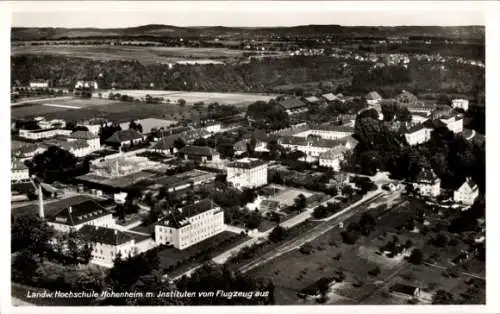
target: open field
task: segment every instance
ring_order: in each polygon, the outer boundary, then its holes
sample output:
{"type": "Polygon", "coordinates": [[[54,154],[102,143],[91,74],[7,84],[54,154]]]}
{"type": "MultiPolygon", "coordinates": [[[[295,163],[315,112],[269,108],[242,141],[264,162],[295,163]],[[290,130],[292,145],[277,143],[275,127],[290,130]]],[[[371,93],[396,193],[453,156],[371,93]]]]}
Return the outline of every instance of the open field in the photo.
{"type": "MultiPolygon", "coordinates": [[[[148,94],[154,97],[162,97],[166,100],[168,99],[170,103],[174,104],[180,99],[184,99],[187,104],[193,104],[197,102],[203,102],[207,104],[216,102],[220,104],[247,105],[257,101],[268,101],[279,96],[277,95],[271,95],[244,93],[228,93],[206,92],[184,91],[154,90],[114,90],[112,91],[101,91],[103,98],[108,98],[109,92],[124,94],[136,98],[143,98],[148,94]]],[[[97,92],[96,94],[92,97],[97,97],[97,92]]]]}
{"type": "Polygon", "coordinates": [[[27,54],[46,55],[52,55],[84,58],[101,61],[120,60],[136,60],[144,64],[165,63],[173,63],[185,61],[190,61],[201,60],[201,64],[213,60],[222,61],[242,57],[244,51],[224,48],[199,48],[177,47],[139,47],[125,46],[103,45],[48,45],[46,46],[13,46],[11,50],[11,55],[14,56],[27,54]]]}
{"type": "MultiPolygon", "coordinates": [[[[456,278],[444,277],[445,270],[452,265],[451,260],[468,246],[460,241],[440,248],[428,242],[437,235],[437,231],[418,233],[399,227],[415,215],[416,208],[424,206],[418,201],[409,199],[392,208],[379,206],[371,210],[371,214],[377,221],[375,230],[367,237],[362,237],[353,245],[344,244],[338,227],[310,242],[311,252],[307,254],[295,250],[278,257],[273,262],[261,266],[249,272],[252,276],[272,279],[277,288],[277,304],[310,304],[317,301],[308,298],[302,299],[296,295],[322,278],[332,279],[340,273],[344,276],[342,282],[334,283],[329,292],[326,303],[332,304],[406,304],[408,300],[391,294],[389,290],[395,283],[403,283],[422,288],[422,295],[419,302],[424,304],[432,302],[432,295],[441,289],[451,293],[456,301],[478,304],[484,303],[484,282],[485,270],[484,263],[478,261],[473,258],[460,267],[459,273],[456,278]],[[423,252],[425,261],[432,255],[433,265],[424,264],[418,265],[409,264],[401,255],[392,258],[376,252],[383,246],[396,237],[400,244],[410,240],[414,248],[420,248],[423,252]],[[475,287],[465,282],[472,278],[478,282],[475,287]],[[374,275],[367,272],[376,267],[381,271],[374,275]]],[[[443,219],[428,214],[427,218],[430,228],[437,227],[441,230],[447,230],[438,226],[443,219]]],[[[445,231],[439,231],[447,236],[449,240],[458,238],[445,231]]],[[[346,220],[345,225],[360,218],[346,220]]]]}

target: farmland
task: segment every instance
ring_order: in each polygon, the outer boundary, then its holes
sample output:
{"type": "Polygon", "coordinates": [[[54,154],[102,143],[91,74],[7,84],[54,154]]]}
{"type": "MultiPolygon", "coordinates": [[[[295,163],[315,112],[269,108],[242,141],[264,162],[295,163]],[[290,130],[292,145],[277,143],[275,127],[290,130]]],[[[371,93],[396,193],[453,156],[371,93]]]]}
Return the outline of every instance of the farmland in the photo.
{"type": "Polygon", "coordinates": [[[170,103],[152,104],[137,102],[124,102],[95,97],[88,99],[70,98],[59,99],[55,98],[43,103],[32,104],[28,104],[21,106],[11,107],[11,119],[28,118],[42,115],[48,119],[63,119],[68,121],[83,120],[94,118],[104,118],[119,122],[126,122],[132,119],[142,119],[151,117],[164,118],[171,120],[178,120],[187,119],[200,114],[189,105],[202,100],[206,104],[217,102],[220,104],[231,104],[243,106],[258,100],[266,100],[276,97],[271,95],[247,94],[190,92],[166,91],[140,90],[121,90],[114,93],[120,92],[127,95],[139,98],[149,94],[155,97],[163,97],[170,100],[170,103]],[[180,106],[175,102],[179,99],[185,99],[187,106],[180,106]]]}
{"type": "MultiPolygon", "coordinates": [[[[455,265],[457,269],[455,276],[445,276],[447,269],[453,265],[450,261],[468,246],[457,236],[446,232],[440,224],[443,220],[430,212],[427,216],[429,231],[417,232],[407,228],[402,228],[414,214],[416,209],[423,206],[418,200],[399,200],[396,206],[391,208],[384,205],[374,208],[370,213],[376,220],[376,229],[367,237],[362,237],[353,245],[344,243],[339,229],[334,229],[310,242],[307,251],[298,249],[278,257],[273,262],[261,266],[251,271],[250,275],[261,278],[271,278],[277,287],[276,296],[277,304],[313,304],[317,302],[310,297],[301,297],[297,296],[313,286],[321,279],[337,282],[330,286],[326,299],[326,304],[402,304],[400,297],[389,292],[391,287],[398,282],[422,288],[421,296],[417,303],[430,303],[434,294],[441,289],[450,293],[456,301],[469,304],[484,304],[484,282],[485,272],[484,263],[473,258],[466,263],[455,265]],[[417,265],[411,264],[400,255],[389,257],[380,253],[379,249],[395,239],[400,243],[411,242],[414,248],[419,248],[423,251],[424,263],[417,265]],[[440,232],[446,235],[450,243],[439,247],[431,243],[440,232]]],[[[415,302],[409,298],[402,302],[415,302]]],[[[350,219],[346,224],[358,219],[350,219]]]]}
{"type": "Polygon", "coordinates": [[[200,63],[206,63],[210,61],[231,61],[235,59],[243,57],[243,51],[224,48],[195,48],[173,47],[137,47],[125,46],[103,45],[48,45],[46,46],[13,46],[11,50],[11,55],[16,56],[28,54],[41,55],[52,55],[73,57],[77,55],[81,58],[90,59],[98,61],[123,60],[136,60],[144,64],[167,63],[172,63],[181,62],[189,60],[193,61],[200,60],[200,63]]]}

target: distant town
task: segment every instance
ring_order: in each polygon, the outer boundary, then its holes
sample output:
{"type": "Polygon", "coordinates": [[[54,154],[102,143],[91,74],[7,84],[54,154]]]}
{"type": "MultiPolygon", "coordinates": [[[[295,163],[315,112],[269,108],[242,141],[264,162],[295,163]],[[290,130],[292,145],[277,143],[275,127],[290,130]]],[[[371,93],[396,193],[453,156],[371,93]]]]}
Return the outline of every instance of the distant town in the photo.
{"type": "Polygon", "coordinates": [[[481,42],[476,39],[396,36],[355,38],[315,35],[289,37],[280,31],[239,38],[220,35],[211,38],[181,35],[167,39],[91,38],[23,38],[29,32],[15,28],[12,47],[11,138],[12,296],[14,305],[140,305],[485,304],[485,148],[484,51],[474,56],[459,54],[469,45],[480,51],[481,42]],[[220,48],[238,55],[231,59],[214,56],[220,48]],[[133,51],[129,59],[115,55],[121,48],[133,51]],[[175,54],[162,59],[155,47],[175,54]]]}

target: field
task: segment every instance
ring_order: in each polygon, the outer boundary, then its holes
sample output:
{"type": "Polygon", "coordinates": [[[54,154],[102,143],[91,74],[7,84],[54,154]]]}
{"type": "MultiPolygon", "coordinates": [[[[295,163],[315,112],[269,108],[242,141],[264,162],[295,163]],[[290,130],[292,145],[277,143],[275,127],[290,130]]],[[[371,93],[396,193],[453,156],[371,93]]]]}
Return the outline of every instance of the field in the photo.
{"type": "Polygon", "coordinates": [[[207,104],[215,102],[222,104],[231,104],[243,106],[247,105],[258,100],[268,100],[276,97],[271,95],[245,94],[192,92],[140,90],[128,90],[126,91],[114,91],[125,93],[130,96],[138,97],[142,97],[149,94],[155,97],[164,97],[169,99],[172,103],[153,104],[130,102],[123,102],[106,99],[108,97],[99,98],[81,99],[77,98],[65,99],[59,99],[55,98],[41,104],[29,104],[11,107],[11,118],[14,119],[35,117],[42,115],[48,119],[63,119],[67,121],[78,121],[96,118],[104,118],[119,122],[128,122],[133,119],[143,119],[152,117],[161,119],[176,120],[188,119],[199,114],[193,107],[188,105],[195,102],[202,101],[207,104]],[[181,107],[175,103],[180,98],[186,100],[188,106],[181,107]]]}
{"type": "Polygon", "coordinates": [[[27,54],[46,55],[52,55],[84,58],[101,61],[118,60],[136,60],[144,64],[167,63],[171,63],[200,60],[200,63],[206,63],[211,60],[224,61],[229,61],[243,56],[243,51],[224,48],[195,48],[173,47],[137,47],[125,46],[103,45],[47,45],[45,46],[13,46],[11,50],[11,55],[14,56],[27,54]]]}
{"type": "MultiPolygon", "coordinates": [[[[423,234],[399,228],[400,225],[406,223],[410,217],[414,217],[415,207],[422,207],[420,203],[410,200],[402,203],[389,211],[384,205],[371,210],[371,215],[377,219],[376,228],[368,237],[361,237],[353,246],[343,243],[339,228],[335,229],[310,242],[312,251],[308,254],[295,250],[278,257],[272,262],[251,271],[250,275],[261,278],[270,278],[277,287],[276,296],[277,304],[313,304],[317,302],[311,297],[299,297],[299,293],[312,286],[321,278],[331,280],[342,273],[343,281],[335,283],[331,286],[326,299],[326,304],[404,304],[410,301],[390,293],[389,289],[396,283],[402,283],[420,287],[422,291],[421,298],[417,301],[422,304],[430,303],[434,294],[441,289],[451,293],[455,301],[478,304],[484,303],[484,264],[474,259],[459,267],[458,276],[453,278],[444,276],[444,271],[452,265],[451,261],[466,245],[460,241],[454,245],[449,244],[443,247],[436,247],[428,242],[436,235],[435,231],[423,234]],[[400,255],[391,258],[377,252],[383,246],[396,237],[401,244],[411,240],[414,248],[421,248],[424,254],[425,263],[419,265],[410,264],[400,255]],[[380,269],[378,274],[368,273],[375,268],[380,269]],[[476,281],[473,287],[468,281],[473,277],[476,281]],[[428,265],[430,256],[434,258],[428,265]]],[[[428,218],[432,226],[438,226],[438,221],[429,215],[428,218]]],[[[452,235],[445,232],[449,239],[454,239],[452,235]]],[[[345,222],[357,221],[359,217],[345,222]]]]}
{"type": "MultiPolygon", "coordinates": [[[[154,97],[162,97],[169,100],[170,103],[175,103],[180,99],[184,99],[188,105],[198,102],[203,102],[207,104],[216,102],[220,104],[247,105],[260,100],[263,101],[268,101],[276,97],[278,95],[265,95],[245,93],[228,93],[206,92],[176,91],[152,90],[113,90],[114,94],[118,93],[127,95],[136,98],[144,97],[148,94],[154,97]]],[[[107,99],[109,91],[107,91],[102,93],[103,97],[107,99]]]]}

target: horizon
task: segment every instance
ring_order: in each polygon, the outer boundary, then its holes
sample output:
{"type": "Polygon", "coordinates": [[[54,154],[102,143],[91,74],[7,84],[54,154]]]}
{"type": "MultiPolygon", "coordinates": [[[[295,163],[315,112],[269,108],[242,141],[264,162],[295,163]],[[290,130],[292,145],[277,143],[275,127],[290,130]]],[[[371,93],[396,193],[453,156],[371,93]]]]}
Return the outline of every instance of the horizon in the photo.
{"type": "Polygon", "coordinates": [[[121,28],[128,28],[154,24],[181,27],[230,27],[247,28],[292,27],[310,25],[329,25],[375,27],[432,26],[441,27],[468,26],[485,26],[485,4],[480,2],[470,3],[457,1],[449,2],[430,1],[426,2],[378,2],[375,6],[372,2],[358,1],[354,4],[341,1],[260,1],[258,6],[253,3],[242,1],[211,1],[201,2],[193,1],[179,2],[175,1],[155,2],[144,1],[95,2],[63,1],[64,5],[56,2],[41,2],[22,1],[13,3],[11,27],[70,28],[94,28],[98,29],[121,28]]]}

